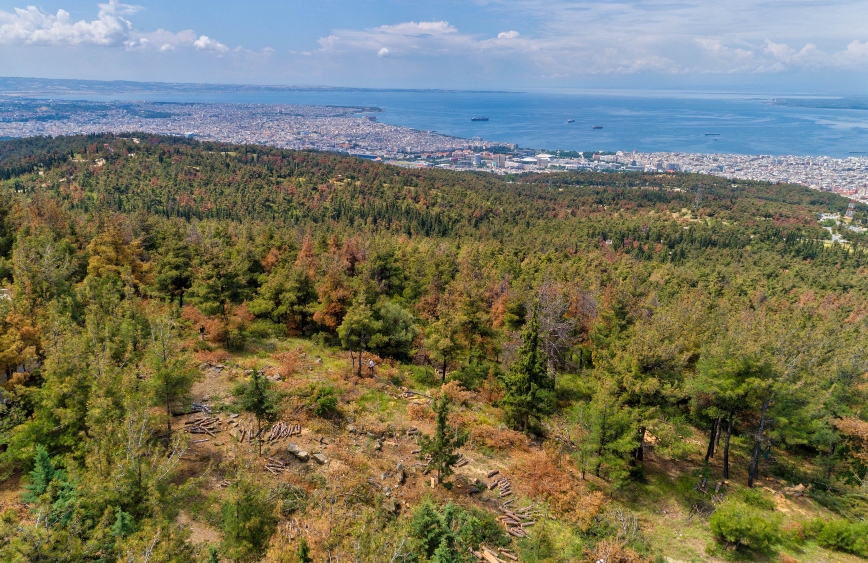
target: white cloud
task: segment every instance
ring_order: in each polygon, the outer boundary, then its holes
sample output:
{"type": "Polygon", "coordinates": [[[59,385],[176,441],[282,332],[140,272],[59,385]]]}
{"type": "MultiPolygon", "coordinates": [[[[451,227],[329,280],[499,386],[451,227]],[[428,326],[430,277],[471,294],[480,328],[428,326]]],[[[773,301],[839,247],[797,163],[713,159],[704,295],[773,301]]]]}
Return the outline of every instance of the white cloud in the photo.
{"type": "Polygon", "coordinates": [[[847,47],[845,52],[847,55],[858,56],[868,56],[868,40],[864,44],[858,40],[853,40],[847,47]]]}
{"type": "Polygon", "coordinates": [[[345,52],[372,51],[382,56],[413,51],[417,53],[448,51],[460,44],[468,45],[469,37],[458,32],[457,28],[444,21],[412,21],[391,25],[385,25],[374,28],[361,30],[344,29],[336,30],[330,36],[318,39],[322,52],[345,52]]]}
{"type": "Polygon", "coordinates": [[[217,52],[222,53],[229,51],[229,48],[220,42],[210,38],[206,35],[202,35],[197,40],[193,42],[193,46],[197,49],[217,52]]]}
{"type": "Polygon", "coordinates": [[[453,34],[457,33],[457,29],[445,21],[441,21],[419,22],[412,21],[391,25],[385,25],[375,29],[384,34],[400,35],[417,37],[422,36],[438,36],[446,34],[453,34]]]}
{"type": "Polygon", "coordinates": [[[15,45],[91,45],[107,47],[122,46],[129,50],[155,50],[166,52],[185,47],[218,53],[228,52],[229,48],[217,40],[204,35],[198,35],[191,30],[184,30],[176,33],[160,29],[148,32],[136,30],[130,20],[125,17],[137,13],[141,7],[122,3],[118,0],[109,0],[108,3],[98,4],[97,19],[90,21],[83,20],[73,21],[69,12],[61,9],[55,14],[46,13],[36,6],[15,9],[11,12],[0,11],[0,44],[15,45]]]}
{"type": "Polygon", "coordinates": [[[114,0],[110,0],[109,4],[100,4],[97,19],[89,22],[83,20],[74,22],[67,11],[60,9],[53,15],[44,12],[35,6],[29,6],[25,9],[17,8],[12,12],[0,11],[0,44],[50,44],[54,45],[65,44],[73,45],[86,44],[108,46],[120,44],[128,38],[133,26],[124,16],[135,13],[138,7],[122,4],[114,0]]]}
{"type": "MultiPolygon", "coordinates": [[[[832,68],[857,68],[868,63],[868,43],[849,38],[836,50],[832,41],[809,41],[794,39],[773,22],[740,20],[740,16],[728,6],[706,0],[648,0],[603,2],[599,0],[578,4],[564,0],[548,0],[540,18],[539,0],[511,0],[510,5],[500,0],[480,0],[510,12],[510,17],[535,29],[533,35],[525,36],[515,30],[503,30],[494,37],[468,33],[445,21],[411,21],[363,29],[337,29],[319,40],[320,48],[315,55],[335,65],[356,65],[356,57],[375,55],[404,61],[409,72],[416,68],[449,69],[457,60],[470,63],[479,75],[497,76],[508,66],[514,76],[553,78],[565,80],[591,74],[707,74],[809,72],[832,68]],[[773,35],[757,35],[767,28],[775,30],[773,35]]],[[[779,0],[804,15],[804,3],[779,0]]],[[[852,5],[852,0],[833,0],[835,7],[852,5]]],[[[746,7],[750,0],[733,0],[737,6],[746,7]]],[[[778,5],[777,13],[788,12],[778,5]]]]}
{"type": "Polygon", "coordinates": [[[700,47],[709,53],[716,56],[740,59],[747,59],[753,57],[754,53],[752,50],[744,49],[740,47],[730,47],[715,39],[699,38],[695,41],[700,47]]]}
{"type": "Polygon", "coordinates": [[[618,72],[623,73],[647,72],[655,69],[662,72],[677,72],[677,65],[671,59],[638,49],[621,51],[617,57],[601,56],[602,50],[595,44],[583,44],[575,39],[575,34],[562,38],[528,39],[515,30],[502,31],[495,37],[487,37],[464,33],[446,21],[411,21],[359,30],[349,29],[334,30],[330,35],[319,40],[320,48],[318,55],[335,60],[349,59],[365,52],[408,59],[426,58],[433,65],[448,64],[452,57],[466,61],[472,58],[477,69],[488,68],[494,69],[503,64],[522,65],[531,68],[534,74],[546,76],[567,76],[589,72],[600,73],[618,72]]]}

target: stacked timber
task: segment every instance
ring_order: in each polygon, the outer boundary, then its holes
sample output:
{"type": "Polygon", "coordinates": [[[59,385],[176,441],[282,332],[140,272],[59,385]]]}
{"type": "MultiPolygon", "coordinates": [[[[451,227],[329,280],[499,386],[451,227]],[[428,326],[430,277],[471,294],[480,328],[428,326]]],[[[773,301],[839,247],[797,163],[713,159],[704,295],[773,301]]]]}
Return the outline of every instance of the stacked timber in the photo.
{"type": "Polygon", "coordinates": [[[265,440],[266,442],[270,442],[301,434],[302,428],[300,424],[288,424],[282,421],[280,421],[272,426],[268,436],[265,440]]]}
{"type": "Polygon", "coordinates": [[[536,524],[536,520],[538,513],[533,507],[511,510],[506,503],[499,508],[502,514],[496,518],[506,527],[508,533],[513,536],[521,538],[527,535],[526,529],[536,524]]]}
{"type": "Polygon", "coordinates": [[[471,549],[471,552],[479,561],[487,563],[508,563],[512,561],[518,561],[518,558],[510,551],[502,548],[498,550],[482,546],[480,551],[475,551],[471,549]]]}
{"type": "Polygon", "coordinates": [[[191,412],[196,413],[212,414],[211,408],[204,404],[196,403],[192,403],[191,408],[191,412]]]}
{"type": "Polygon", "coordinates": [[[285,462],[276,458],[268,457],[265,466],[266,470],[273,474],[277,474],[286,470],[287,466],[285,462]]]}
{"type": "Polygon", "coordinates": [[[499,479],[492,482],[488,485],[489,490],[493,490],[499,487],[500,488],[499,495],[502,498],[512,495],[511,482],[509,478],[503,477],[499,479]]]}
{"type": "Polygon", "coordinates": [[[423,404],[427,404],[431,398],[425,394],[417,392],[404,388],[401,394],[401,398],[414,402],[423,404]]]}
{"type": "Polygon", "coordinates": [[[216,433],[222,431],[219,427],[220,421],[218,417],[212,417],[202,417],[190,420],[185,423],[185,431],[192,434],[207,434],[212,437],[216,437],[216,433]]]}
{"type": "Polygon", "coordinates": [[[257,432],[254,426],[245,426],[240,424],[234,427],[234,431],[230,432],[231,435],[236,438],[239,442],[243,443],[246,441],[249,443],[253,443],[261,435],[265,433],[266,429],[262,429],[257,432]]]}

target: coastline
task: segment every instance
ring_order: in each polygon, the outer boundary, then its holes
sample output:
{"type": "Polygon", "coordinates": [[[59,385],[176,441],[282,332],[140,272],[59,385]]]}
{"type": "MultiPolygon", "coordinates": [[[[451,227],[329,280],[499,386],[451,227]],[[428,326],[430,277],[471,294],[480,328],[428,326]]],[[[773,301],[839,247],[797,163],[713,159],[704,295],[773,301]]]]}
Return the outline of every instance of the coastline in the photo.
{"type": "Polygon", "coordinates": [[[521,149],[515,144],[487,140],[482,137],[470,138],[378,121],[385,109],[376,106],[198,102],[54,100],[0,95],[0,138],[86,134],[106,132],[120,134],[135,132],[171,135],[238,144],[259,144],[297,150],[319,150],[376,158],[405,167],[438,167],[459,170],[482,170],[499,174],[569,170],[667,172],[691,172],[741,180],[793,183],[828,191],[861,201],[868,201],[868,154],[852,154],[846,157],[784,155],[780,156],[719,152],[649,151],[625,151],[608,154],[596,151],[600,158],[586,157],[535,159],[536,149],[521,149]],[[507,160],[496,167],[492,150],[508,151],[507,160]]]}

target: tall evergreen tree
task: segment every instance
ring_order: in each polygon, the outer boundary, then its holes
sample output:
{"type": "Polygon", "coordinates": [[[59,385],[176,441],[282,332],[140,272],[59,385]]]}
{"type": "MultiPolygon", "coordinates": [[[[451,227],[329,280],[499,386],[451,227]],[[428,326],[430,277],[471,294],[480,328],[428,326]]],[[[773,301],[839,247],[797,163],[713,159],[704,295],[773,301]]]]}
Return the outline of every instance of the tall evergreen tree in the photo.
{"type": "Polygon", "coordinates": [[[541,347],[538,316],[535,310],[532,316],[521,336],[523,342],[518,351],[518,356],[503,379],[505,394],[501,401],[508,424],[526,433],[532,418],[539,419],[544,415],[551,413],[554,407],[554,379],[547,369],[547,361],[541,347]]]}
{"type": "Polygon", "coordinates": [[[441,483],[444,477],[451,475],[453,466],[458,462],[461,456],[455,452],[466,442],[469,435],[466,431],[448,426],[449,400],[444,394],[440,399],[435,403],[434,408],[436,415],[436,427],[434,436],[421,435],[420,440],[420,457],[429,459],[429,463],[437,473],[437,482],[441,483]]]}
{"type": "Polygon", "coordinates": [[[305,538],[301,538],[299,544],[297,555],[298,563],[313,563],[313,560],[310,555],[310,551],[309,547],[305,538]]]}
{"type": "Polygon", "coordinates": [[[171,430],[172,408],[188,396],[193,384],[198,377],[198,372],[177,349],[174,332],[175,328],[175,320],[170,317],[159,316],[151,320],[151,331],[152,345],[150,361],[153,370],[153,374],[150,382],[155,404],[165,407],[167,432],[171,438],[171,430]]]}
{"type": "Polygon", "coordinates": [[[22,496],[22,501],[26,503],[33,503],[38,502],[39,498],[47,491],[49,486],[55,475],[55,469],[51,460],[45,447],[41,445],[37,445],[34,457],[34,467],[29,474],[30,480],[28,484],[24,486],[25,493],[22,496]]]}
{"type": "Polygon", "coordinates": [[[242,410],[253,415],[257,422],[257,436],[259,436],[259,456],[262,452],[262,422],[271,423],[276,421],[279,415],[280,407],[278,395],[271,382],[255,370],[248,381],[239,383],[234,390],[238,407],[242,410]]]}

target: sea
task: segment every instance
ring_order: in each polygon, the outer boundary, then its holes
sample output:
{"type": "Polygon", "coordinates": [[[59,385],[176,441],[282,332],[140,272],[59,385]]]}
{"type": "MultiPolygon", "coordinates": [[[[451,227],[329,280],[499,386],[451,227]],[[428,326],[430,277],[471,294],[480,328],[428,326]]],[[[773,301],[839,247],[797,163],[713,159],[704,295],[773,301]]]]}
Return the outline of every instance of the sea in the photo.
{"type": "Polygon", "coordinates": [[[729,92],[633,90],[532,90],[519,92],[323,89],[263,89],[253,90],[132,92],[67,95],[66,99],[145,101],[330,105],[376,107],[383,111],[375,113],[378,121],[465,138],[478,138],[547,151],[626,151],[821,156],[841,158],[868,155],[868,103],[834,96],[790,96],[729,92]],[[488,121],[472,121],[471,117],[487,117],[488,121]]]}

